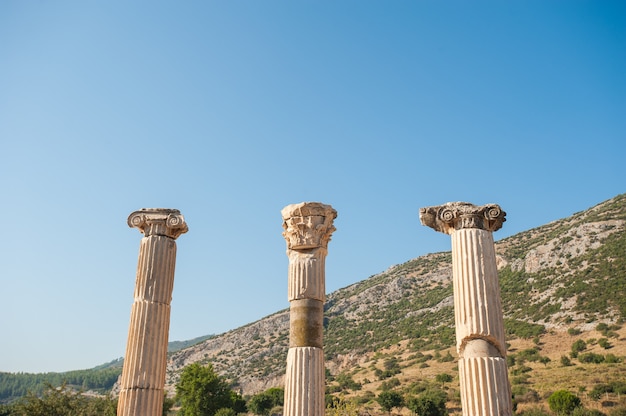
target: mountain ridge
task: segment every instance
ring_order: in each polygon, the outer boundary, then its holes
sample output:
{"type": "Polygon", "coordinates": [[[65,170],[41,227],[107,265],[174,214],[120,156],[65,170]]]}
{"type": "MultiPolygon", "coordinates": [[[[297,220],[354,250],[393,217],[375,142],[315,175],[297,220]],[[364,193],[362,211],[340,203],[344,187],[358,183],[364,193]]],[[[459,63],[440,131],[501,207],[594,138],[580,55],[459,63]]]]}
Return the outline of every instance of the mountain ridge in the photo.
{"type": "MultiPolygon", "coordinates": [[[[584,389],[601,375],[605,379],[626,379],[626,329],[621,327],[626,315],[626,194],[621,194],[588,209],[496,241],[496,257],[511,364],[509,370],[516,397],[538,397],[557,387],[584,389]],[[571,355],[568,343],[578,339],[587,342],[591,359],[599,359],[605,349],[598,344],[599,337],[612,352],[601,357],[611,363],[599,368],[586,363],[585,374],[575,372],[583,367],[559,366],[558,361],[571,355]],[[543,365],[539,366],[514,357],[535,350],[535,359],[542,353],[543,365]],[[563,379],[547,384],[541,378],[550,378],[553,373],[563,374],[563,379]]],[[[410,390],[442,373],[456,374],[455,364],[456,358],[452,285],[451,251],[423,255],[389,267],[385,270],[328,294],[324,307],[324,347],[328,391],[371,403],[376,391],[390,388],[391,382],[410,390]]],[[[181,348],[168,352],[166,390],[172,396],[182,368],[192,363],[210,364],[241,393],[249,396],[283,384],[289,337],[289,309],[283,309],[248,324],[217,335],[209,335],[169,344],[181,348]]],[[[110,385],[112,369],[121,370],[121,358],[91,369],[106,373],[106,387],[95,388],[116,394],[120,384],[110,385]]],[[[0,373],[0,381],[6,380],[13,388],[6,397],[19,397],[11,374],[0,373]]],[[[449,397],[455,397],[454,391],[457,380],[449,386],[449,397]]],[[[78,370],[67,375],[87,377],[78,370]]],[[[91,386],[83,380],[82,387],[91,386]]]]}
{"type": "MultiPolygon", "coordinates": [[[[496,241],[496,252],[507,330],[510,336],[528,331],[535,325],[546,330],[565,330],[571,326],[587,331],[599,322],[614,323],[626,316],[626,301],[616,296],[624,293],[623,288],[598,296],[594,302],[606,306],[605,310],[587,306],[593,293],[607,286],[595,277],[585,287],[585,277],[609,266],[624,267],[623,251],[617,255],[602,252],[603,247],[626,247],[626,194],[622,194],[568,217],[496,241]],[[601,253],[603,257],[597,265],[593,257],[601,253]],[[528,301],[519,303],[520,296],[528,301]]],[[[454,331],[451,274],[451,252],[447,251],[420,256],[333,292],[326,297],[324,349],[328,371],[333,376],[353,366],[365,363],[379,350],[403,342],[413,351],[437,348],[444,349],[454,346],[454,331]]],[[[171,355],[168,361],[166,388],[171,392],[183,367],[193,362],[212,363],[218,372],[233,382],[245,394],[253,394],[282,384],[288,346],[289,312],[285,309],[171,355]]]]}

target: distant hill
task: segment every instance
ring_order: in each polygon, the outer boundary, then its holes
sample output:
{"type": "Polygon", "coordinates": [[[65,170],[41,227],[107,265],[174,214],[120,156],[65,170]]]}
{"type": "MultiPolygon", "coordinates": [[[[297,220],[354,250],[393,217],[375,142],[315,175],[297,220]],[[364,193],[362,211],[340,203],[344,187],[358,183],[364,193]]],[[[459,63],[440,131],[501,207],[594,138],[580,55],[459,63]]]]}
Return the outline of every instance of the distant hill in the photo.
{"type": "MultiPolygon", "coordinates": [[[[24,395],[29,391],[40,393],[47,383],[57,386],[65,383],[77,389],[90,390],[101,393],[105,393],[111,390],[117,381],[121,373],[123,365],[123,358],[116,359],[90,369],[56,373],[12,373],[0,372],[0,403],[7,402],[24,395]]],[[[168,353],[172,353],[191,346],[211,338],[214,335],[207,335],[184,341],[174,341],[168,343],[168,353]]]]}
{"type": "MultiPolygon", "coordinates": [[[[506,327],[512,358],[517,348],[538,348],[534,358],[541,355],[542,338],[558,347],[550,351],[551,363],[543,357],[541,366],[559,370],[559,357],[568,355],[576,334],[591,339],[590,347],[607,333],[613,349],[602,352],[623,354],[624,334],[621,326],[626,314],[626,195],[622,194],[582,212],[498,241],[496,248],[506,327]],[[599,325],[614,329],[602,332],[594,331],[599,325]]],[[[455,364],[456,360],[451,273],[451,252],[440,252],[426,255],[406,262],[328,295],[325,307],[325,332],[324,337],[326,364],[331,376],[328,380],[358,380],[359,389],[353,390],[329,383],[344,394],[361,396],[364,401],[376,394],[390,371],[402,386],[435,375],[436,370],[456,375],[455,364]]],[[[183,367],[193,362],[210,363],[248,395],[283,383],[290,325],[287,309],[172,354],[168,362],[167,389],[172,390],[183,367]]],[[[523,373],[524,384],[513,386],[518,395],[532,391],[540,396],[558,384],[543,386],[533,383],[532,374],[523,373]]],[[[602,370],[606,378],[626,376],[623,356],[615,356],[619,363],[605,364],[602,370]]],[[[593,383],[579,376],[578,380],[582,389],[593,383]]],[[[519,371],[511,364],[511,372],[519,371]]]]}
{"type": "Polygon", "coordinates": [[[172,341],[168,343],[168,353],[173,353],[180,350],[190,347],[211,338],[215,335],[206,335],[204,336],[197,337],[190,340],[182,341],[172,341]]]}
{"type": "MultiPolygon", "coordinates": [[[[556,389],[565,388],[580,394],[587,407],[601,409],[619,404],[626,407],[626,329],[622,326],[626,315],[626,193],[584,211],[495,242],[507,335],[509,371],[516,404],[521,407],[543,400],[556,389]]],[[[373,398],[383,390],[394,389],[411,395],[449,374],[453,381],[437,382],[447,391],[451,413],[459,412],[457,355],[455,348],[451,258],[451,252],[440,252],[418,257],[329,294],[325,306],[324,338],[328,392],[339,396],[355,398],[363,408],[376,409],[373,398]]],[[[168,360],[166,388],[172,394],[182,368],[192,363],[210,363],[246,396],[283,384],[289,333],[289,312],[282,310],[255,322],[219,335],[196,338],[176,345],[168,360]]]]}
{"type": "Polygon", "coordinates": [[[108,363],[95,369],[78,370],[60,373],[40,373],[36,374],[26,373],[12,373],[0,372],[0,403],[6,403],[23,396],[30,392],[39,394],[45,389],[46,385],[58,386],[65,384],[76,389],[101,393],[105,393],[111,390],[117,381],[121,372],[122,367],[108,363]]]}

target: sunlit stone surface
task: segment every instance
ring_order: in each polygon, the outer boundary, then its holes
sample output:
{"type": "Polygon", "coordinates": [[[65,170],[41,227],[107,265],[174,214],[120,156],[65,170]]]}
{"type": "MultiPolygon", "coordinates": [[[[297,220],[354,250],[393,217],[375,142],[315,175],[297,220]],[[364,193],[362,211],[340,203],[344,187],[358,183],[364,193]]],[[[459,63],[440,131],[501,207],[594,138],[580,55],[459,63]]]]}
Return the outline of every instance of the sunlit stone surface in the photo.
{"type": "Polygon", "coordinates": [[[507,214],[494,204],[478,206],[462,202],[456,202],[433,207],[420,208],[420,219],[422,224],[452,236],[453,281],[457,348],[459,356],[459,370],[463,416],[491,416],[512,415],[511,395],[506,363],[506,349],[500,293],[497,271],[493,232],[501,228],[507,214]]]}
{"type": "Polygon", "coordinates": [[[117,412],[118,416],[158,416],[162,414],[170,316],[170,306],[173,288],[176,253],[176,238],[188,230],[187,224],[178,210],[170,209],[142,209],[131,214],[128,219],[129,226],[137,228],[144,234],[140,246],[133,305],[132,305],[127,345],[121,381],[121,387],[117,412]]]}
{"type": "Polygon", "coordinates": [[[285,386],[284,416],[320,416],[324,414],[325,373],[323,351],[323,306],[325,298],[325,260],[327,253],[327,245],[334,230],[333,221],[338,214],[331,206],[313,202],[288,205],[281,211],[289,261],[288,284],[288,298],[290,302],[290,345],[288,353],[285,386]]]}

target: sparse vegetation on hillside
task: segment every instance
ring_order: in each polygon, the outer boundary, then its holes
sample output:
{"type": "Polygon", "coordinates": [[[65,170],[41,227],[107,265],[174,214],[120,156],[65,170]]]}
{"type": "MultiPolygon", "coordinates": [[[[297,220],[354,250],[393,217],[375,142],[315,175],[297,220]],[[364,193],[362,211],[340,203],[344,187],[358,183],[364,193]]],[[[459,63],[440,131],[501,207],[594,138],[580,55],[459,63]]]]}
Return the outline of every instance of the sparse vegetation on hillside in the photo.
{"type": "Polygon", "coordinates": [[[189,340],[181,341],[170,341],[168,344],[168,353],[172,353],[189,347],[200,343],[214,336],[215,335],[206,335],[202,336],[189,340]]]}
{"type": "Polygon", "coordinates": [[[576,299],[576,305],[574,311],[585,315],[586,319],[594,321],[601,317],[608,317],[613,319],[626,318],[626,232],[612,234],[596,249],[569,261],[569,267],[576,271],[567,283],[558,288],[554,296],[561,299],[576,299]]]}
{"type": "MultiPolygon", "coordinates": [[[[512,389],[521,412],[534,404],[546,404],[547,395],[561,388],[595,388],[590,378],[597,366],[603,366],[602,375],[618,374],[624,365],[623,340],[616,335],[620,330],[619,320],[624,319],[622,300],[626,298],[624,279],[607,279],[622,274],[626,217],[626,195],[621,195],[613,200],[567,218],[508,238],[495,244],[502,266],[499,271],[507,337],[512,349],[510,353],[512,389]],[[582,352],[584,362],[570,356],[570,346],[578,338],[600,323],[595,343],[582,352]],[[571,341],[553,344],[553,340],[563,336],[571,341]],[[585,375],[579,374],[584,365],[585,375]]],[[[325,354],[328,367],[328,393],[338,400],[353,400],[359,407],[374,412],[381,409],[375,398],[382,392],[400,391],[407,399],[418,394],[417,387],[435,383],[434,387],[442,387],[436,380],[438,374],[457,374],[455,356],[450,354],[455,343],[451,274],[451,256],[448,252],[433,254],[414,259],[329,295],[325,310],[325,354]]],[[[272,341],[267,337],[260,337],[256,348],[277,347],[272,353],[255,359],[254,370],[259,377],[274,377],[277,381],[284,372],[284,355],[287,349],[288,325],[272,341]]],[[[453,414],[459,410],[458,381],[457,377],[451,382],[444,383],[448,410],[453,414]]],[[[229,358],[230,373],[236,362],[229,358]]]]}
{"type": "MultiPolygon", "coordinates": [[[[547,398],[556,391],[567,390],[579,398],[582,405],[575,409],[578,416],[603,414],[607,416],[626,414],[626,276],[626,194],[567,218],[507,238],[496,243],[508,349],[509,376],[517,415],[552,415],[547,398]]],[[[453,310],[451,256],[449,252],[426,255],[392,267],[384,272],[330,294],[325,309],[325,355],[327,367],[327,415],[356,415],[359,410],[374,415],[384,414],[378,398],[402,398],[402,405],[391,406],[393,414],[410,415],[419,405],[441,410],[442,397],[448,414],[461,414],[453,310]]],[[[274,387],[281,387],[288,347],[289,317],[286,310],[172,354],[169,363],[167,384],[176,385],[181,370],[190,363],[213,364],[218,373],[250,399],[274,387]]]]}

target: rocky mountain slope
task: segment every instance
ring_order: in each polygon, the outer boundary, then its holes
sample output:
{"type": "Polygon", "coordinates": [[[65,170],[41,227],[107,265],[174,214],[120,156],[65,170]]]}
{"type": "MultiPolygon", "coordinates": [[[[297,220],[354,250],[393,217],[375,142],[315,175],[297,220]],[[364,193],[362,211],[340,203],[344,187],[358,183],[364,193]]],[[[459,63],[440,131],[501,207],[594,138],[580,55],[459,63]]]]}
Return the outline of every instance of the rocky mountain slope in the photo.
{"type": "MultiPolygon", "coordinates": [[[[496,249],[506,327],[509,339],[518,339],[517,347],[527,339],[548,333],[556,339],[574,331],[586,331],[596,328],[599,323],[611,325],[626,319],[626,194],[622,194],[585,211],[496,242],[496,249]]],[[[423,357],[443,362],[454,361],[454,327],[450,252],[430,254],[411,260],[328,295],[325,307],[325,352],[330,381],[349,373],[351,378],[355,373],[354,369],[371,369],[356,377],[364,390],[378,388],[388,367],[403,368],[406,374],[427,374],[429,365],[423,357]],[[391,353],[399,363],[379,363],[379,359],[391,353]]],[[[282,384],[288,347],[289,325],[288,310],[283,310],[245,326],[211,338],[201,343],[171,354],[168,363],[166,387],[172,393],[182,367],[195,362],[212,363],[217,371],[235,383],[243,394],[253,394],[282,384]]],[[[563,342],[563,354],[569,353],[569,344],[563,342]]]]}

